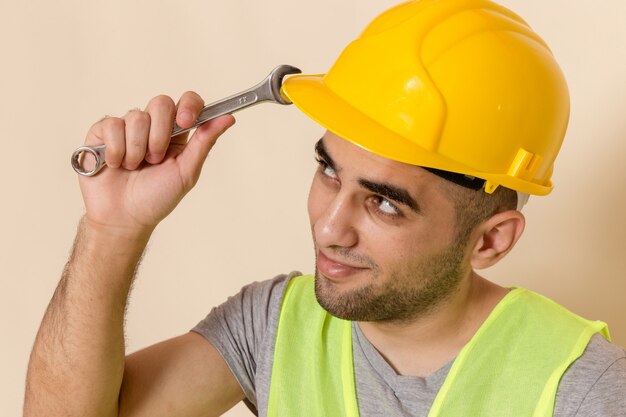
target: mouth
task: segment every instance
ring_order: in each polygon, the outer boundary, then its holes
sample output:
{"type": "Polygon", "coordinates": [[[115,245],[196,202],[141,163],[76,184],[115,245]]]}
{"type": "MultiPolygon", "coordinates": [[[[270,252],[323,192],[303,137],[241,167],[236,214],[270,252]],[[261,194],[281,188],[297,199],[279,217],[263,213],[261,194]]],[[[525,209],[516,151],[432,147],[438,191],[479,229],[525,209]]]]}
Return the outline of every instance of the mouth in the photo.
{"type": "Polygon", "coordinates": [[[368,269],[363,267],[355,266],[335,260],[329,257],[322,251],[318,249],[317,252],[317,270],[326,277],[332,280],[345,279],[368,269]]]}

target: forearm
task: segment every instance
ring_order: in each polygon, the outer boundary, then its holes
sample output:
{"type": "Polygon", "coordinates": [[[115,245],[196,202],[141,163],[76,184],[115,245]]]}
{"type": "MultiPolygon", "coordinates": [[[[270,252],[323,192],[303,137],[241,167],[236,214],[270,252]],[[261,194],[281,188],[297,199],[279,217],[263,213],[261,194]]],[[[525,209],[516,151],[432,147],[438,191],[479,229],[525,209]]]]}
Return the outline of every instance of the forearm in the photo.
{"type": "Polygon", "coordinates": [[[134,273],[149,237],[149,233],[131,235],[122,233],[104,232],[91,226],[83,218],[81,222],[72,254],[42,322],[31,356],[28,372],[25,405],[25,416],[53,415],[116,416],[118,399],[123,376],[125,352],[124,341],[124,313],[134,273]]]}

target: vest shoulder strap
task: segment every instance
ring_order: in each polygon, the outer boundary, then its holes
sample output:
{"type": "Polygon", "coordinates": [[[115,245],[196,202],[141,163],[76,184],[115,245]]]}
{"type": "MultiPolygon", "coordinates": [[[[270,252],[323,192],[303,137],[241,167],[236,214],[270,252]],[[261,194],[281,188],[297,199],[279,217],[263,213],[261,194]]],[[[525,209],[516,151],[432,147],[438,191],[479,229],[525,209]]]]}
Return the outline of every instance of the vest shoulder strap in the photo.
{"type": "Polygon", "coordinates": [[[288,284],[282,303],[278,325],[268,404],[268,417],[285,417],[298,416],[317,417],[338,416],[359,417],[354,376],[354,370],[352,354],[352,331],[351,322],[333,317],[318,304],[314,292],[314,276],[300,276],[292,279],[288,284]]]}
{"type": "Polygon", "coordinates": [[[582,355],[592,335],[599,332],[609,339],[607,325],[602,322],[585,320],[554,302],[536,293],[519,288],[511,291],[496,307],[471,340],[458,355],[431,409],[429,417],[460,416],[520,416],[547,417],[553,415],[554,403],[560,379],[570,365],[582,355]]]}

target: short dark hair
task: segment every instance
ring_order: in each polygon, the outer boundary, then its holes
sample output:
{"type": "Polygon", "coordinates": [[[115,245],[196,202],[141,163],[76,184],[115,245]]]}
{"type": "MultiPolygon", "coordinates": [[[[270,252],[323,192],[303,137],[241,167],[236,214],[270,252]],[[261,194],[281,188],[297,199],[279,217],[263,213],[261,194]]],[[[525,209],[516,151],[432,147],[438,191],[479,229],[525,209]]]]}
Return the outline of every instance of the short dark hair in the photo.
{"type": "Polygon", "coordinates": [[[444,191],[454,205],[456,214],[456,220],[455,228],[457,232],[457,239],[462,240],[467,240],[476,226],[494,215],[506,211],[516,209],[518,200],[517,192],[511,189],[500,186],[491,194],[486,193],[483,189],[473,190],[453,183],[449,181],[444,180],[444,191]]]}

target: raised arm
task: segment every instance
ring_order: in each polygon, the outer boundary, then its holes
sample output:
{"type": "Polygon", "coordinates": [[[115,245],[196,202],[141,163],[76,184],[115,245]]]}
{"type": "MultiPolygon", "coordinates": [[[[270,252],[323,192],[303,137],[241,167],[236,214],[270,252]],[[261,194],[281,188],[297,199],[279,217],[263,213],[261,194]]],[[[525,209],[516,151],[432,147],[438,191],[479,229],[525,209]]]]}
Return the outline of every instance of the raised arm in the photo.
{"type": "Polygon", "coordinates": [[[177,107],[169,97],[160,96],[152,99],[144,111],[134,110],[120,118],[108,117],[94,124],[87,134],[86,145],[105,144],[107,168],[94,177],[79,179],[86,212],[80,223],[72,253],[43,319],[32,352],[28,370],[24,416],[53,416],[184,415],[218,415],[241,399],[243,395],[234,378],[217,352],[197,335],[189,334],[159,344],[130,356],[126,366],[124,339],[124,314],[135,271],[151,234],[159,222],[169,214],[197,181],[204,161],[218,137],[235,122],[233,116],[225,116],[200,126],[188,142],[186,134],[169,139],[174,119],[182,127],[192,126],[204,102],[197,94],[189,92],[182,96],[177,107]]]}

